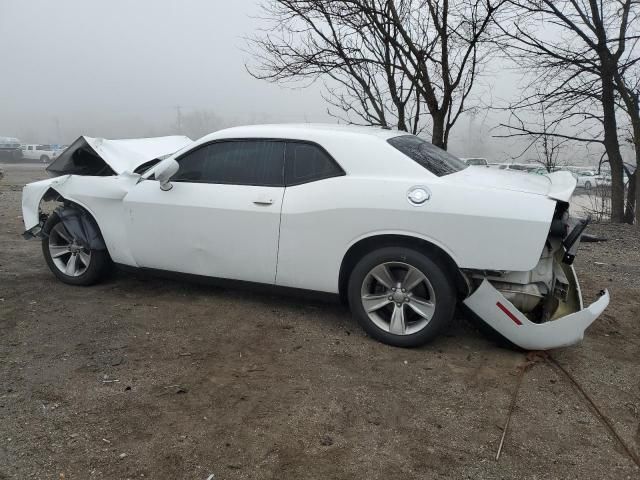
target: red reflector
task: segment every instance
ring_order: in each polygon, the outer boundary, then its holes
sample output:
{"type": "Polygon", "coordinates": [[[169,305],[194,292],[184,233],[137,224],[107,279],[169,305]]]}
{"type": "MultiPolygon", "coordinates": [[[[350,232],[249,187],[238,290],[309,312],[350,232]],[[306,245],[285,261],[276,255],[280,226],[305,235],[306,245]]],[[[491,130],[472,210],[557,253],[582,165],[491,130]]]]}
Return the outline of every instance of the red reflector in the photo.
{"type": "Polygon", "coordinates": [[[518,325],[522,325],[522,322],[512,313],[502,304],[499,302],[497,302],[496,305],[499,309],[503,311],[510,319],[518,325]]]}

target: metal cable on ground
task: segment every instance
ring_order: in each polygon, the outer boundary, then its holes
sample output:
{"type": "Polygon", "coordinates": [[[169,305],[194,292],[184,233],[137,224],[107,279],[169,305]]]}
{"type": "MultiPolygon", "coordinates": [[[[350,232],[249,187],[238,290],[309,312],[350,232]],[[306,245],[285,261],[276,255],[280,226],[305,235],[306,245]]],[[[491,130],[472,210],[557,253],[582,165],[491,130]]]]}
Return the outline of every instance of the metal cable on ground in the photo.
{"type": "Polygon", "coordinates": [[[605,426],[612,436],[623,448],[626,453],[637,466],[640,467],[640,459],[636,453],[629,447],[616,431],[611,423],[598,407],[589,395],[585,391],[572,375],[549,354],[546,357],[547,361],[554,366],[566,376],[573,385],[581,394],[591,407],[593,411],[599,419],[605,426]]]}
{"type": "Polygon", "coordinates": [[[517,384],[512,396],[511,402],[507,416],[499,446],[495,459],[497,461],[499,460],[514,409],[517,402],[518,395],[524,376],[525,372],[537,363],[544,360],[544,356],[537,352],[529,352],[526,357],[527,361],[516,368],[519,371],[517,384]]]}

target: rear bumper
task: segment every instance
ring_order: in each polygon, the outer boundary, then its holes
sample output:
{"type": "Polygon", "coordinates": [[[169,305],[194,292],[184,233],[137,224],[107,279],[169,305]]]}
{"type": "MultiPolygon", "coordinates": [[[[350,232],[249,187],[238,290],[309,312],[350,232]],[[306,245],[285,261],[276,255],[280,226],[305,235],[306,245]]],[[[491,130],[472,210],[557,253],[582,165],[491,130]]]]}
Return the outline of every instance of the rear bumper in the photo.
{"type": "Polygon", "coordinates": [[[474,293],[467,298],[463,303],[491,327],[510,341],[522,348],[528,350],[547,350],[569,346],[578,343],[583,339],[585,330],[596,320],[609,304],[609,293],[605,290],[599,299],[587,307],[582,309],[582,300],[578,284],[574,273],[574,278],[578,300],[577,311],[553,320],[540,324],[532,322],[523,314],[485,279],[474,293]]]}

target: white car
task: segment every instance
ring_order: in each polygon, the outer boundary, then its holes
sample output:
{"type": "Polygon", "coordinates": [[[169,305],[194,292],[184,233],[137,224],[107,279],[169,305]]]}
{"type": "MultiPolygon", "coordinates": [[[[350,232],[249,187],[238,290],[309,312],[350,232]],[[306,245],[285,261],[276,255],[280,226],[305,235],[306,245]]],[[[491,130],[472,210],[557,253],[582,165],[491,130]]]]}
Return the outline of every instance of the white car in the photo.
{"type": "Polygon", "coordinates": [[[21,145],[22,152],[22,156],[24,160],[36,160],[40,161],[44,163],[48,163],[53,160],[58,156],[59,151],[55,149],[50,145],[32,144],[21,145]]]}
{"type": "Polygon", "coordinates": [[[586,190],[590,190],[597,186],[604,185],[604,180],[595,171],[587,170],[583,170],[575,173],[574,175],[577,181],[577,187],[582,188],[586,190]]]}
{"type": "Polygon", "coordinates": [[[466,165],[471,166],[488,166],[489,164],[485,158],[475,157],[473,158],[463,158],[459,159],[462,160],[466,165]]]}
{"type": "Polygon", "coordinates": [[[566,166],[568,167],[562,167],[562,170],[565,170],[571,173],[577,181],[577,187],[588,191],[597,186],[606,186],[607,182],[603,175],[599,175],[596,171],[588,168],[582,167],[566,166]]]}
{"type": "Polygon", "coordinates": [[[494,330],[520,348],[536,350],[572,345],[582,339],[585,329],[601,314],[610,300],[607,292],[585,309],[572,263],[585,223],[568,220],[568,202],[577,182],[567,171],[538,176],[464,165],[459,159],[414,135],[378,128],[307,125],[243,126],[222,130],[193,142],[183,137],[113,141],[81,137],[47,168],[56,177],[26,185],[23,191],[23,215],[27,236],[41,236],[45,261],[58,279],[73,285],[89,285],[101,279],[111,264],[181,274],[190,278],[209,277],[338,294],[369,335],[388,344],[407,347],[421,345],[435,337],[450,322],[459,301],[494,330]],[[62,205],[47,218],[40,203],[54,199],[62,205]]]}

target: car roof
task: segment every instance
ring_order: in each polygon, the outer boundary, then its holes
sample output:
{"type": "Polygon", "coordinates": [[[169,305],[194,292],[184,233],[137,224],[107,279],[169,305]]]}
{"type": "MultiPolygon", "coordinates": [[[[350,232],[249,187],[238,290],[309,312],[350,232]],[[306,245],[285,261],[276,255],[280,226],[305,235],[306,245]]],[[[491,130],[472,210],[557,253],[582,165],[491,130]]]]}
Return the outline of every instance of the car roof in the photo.
{"type": "MultiPolygon", "coordinates": [[[[220,140],[249,139],[287,140],[316,143],[328,152],[349,175],[408,176],[412,177],[425,176],[429,177],[434,175],[402,152],[387,143],[389,138],[411,135],[407,132],[383,128],[334,124],[307,124],[273,124],[238,126],[217,131],[203,137],[173,154],[172,157],[176,159],[188,152],[208,143],[220,140]],[[402,162],[403,168],[398,168],[398,162],[402,162]]],[[[144,175],[151,175],[154,169],[149,169],[144,175]]]]}
{"type": "Polygon", "coordinates": [[[329,133],[335,133],[343,135],[367,135],[377,137],[385,140],[391,138],[402,135],[409,135],[405,132],[381,127],[346,125],[340,124],[304,123],[299,124],[270,124],[239,126],[220,130],[210,134],[202,138],[197,142],[223,138],[277,138],[294,139],[301,138],[306,139],[315,134],[319,136],[329,133]]]}

